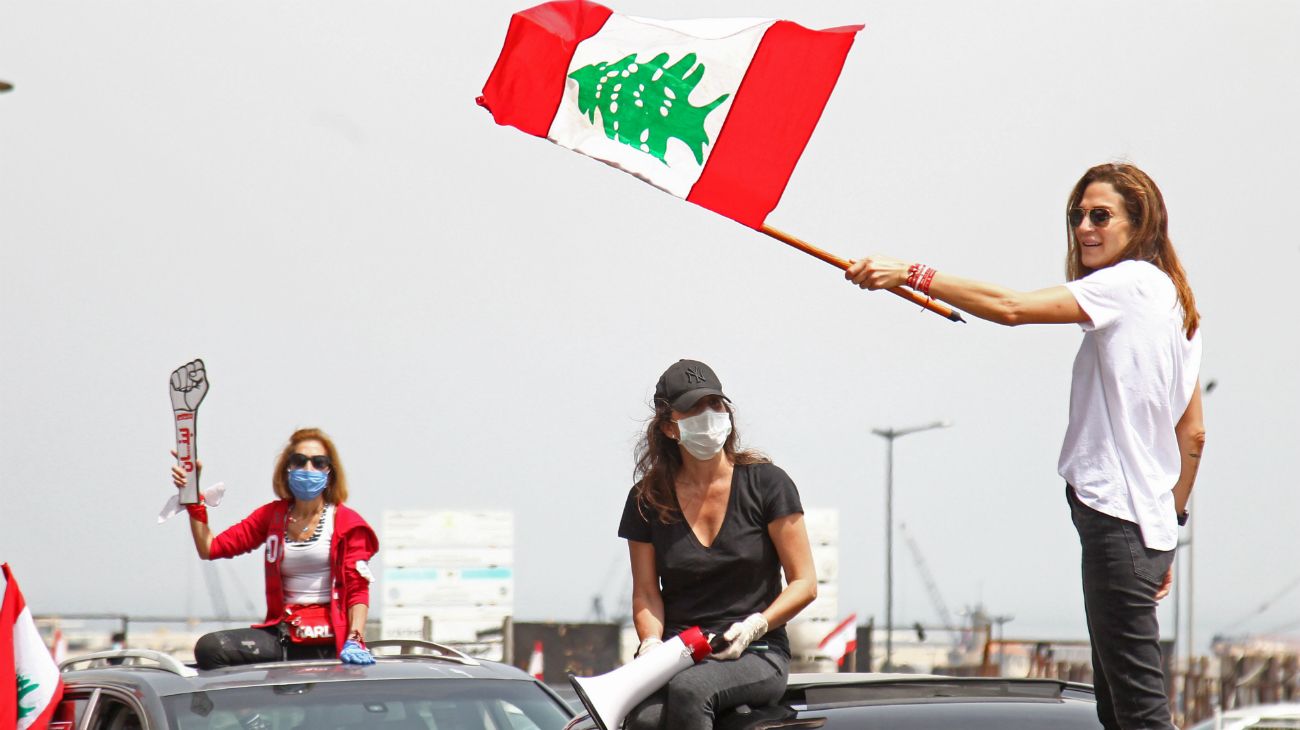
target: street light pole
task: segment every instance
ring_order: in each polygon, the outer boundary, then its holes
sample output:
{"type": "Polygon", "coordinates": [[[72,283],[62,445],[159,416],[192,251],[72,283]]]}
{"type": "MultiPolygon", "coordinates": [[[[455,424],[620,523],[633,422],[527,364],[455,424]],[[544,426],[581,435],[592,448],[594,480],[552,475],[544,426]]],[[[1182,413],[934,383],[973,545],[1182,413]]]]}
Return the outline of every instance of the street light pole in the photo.
{"type": "Polygon", "coordinates": [[[899,429],[894,428],[872,429],[872,433],[885,439],[887,444],[886,457],[886,555],[886,602],[885,625],[886,651],[882,671],[889,671],[892,667],[893,588],[893,445],[896,438],[923,431],[951,427],[950,421],[938,421],[930,424],[899,429]]]}

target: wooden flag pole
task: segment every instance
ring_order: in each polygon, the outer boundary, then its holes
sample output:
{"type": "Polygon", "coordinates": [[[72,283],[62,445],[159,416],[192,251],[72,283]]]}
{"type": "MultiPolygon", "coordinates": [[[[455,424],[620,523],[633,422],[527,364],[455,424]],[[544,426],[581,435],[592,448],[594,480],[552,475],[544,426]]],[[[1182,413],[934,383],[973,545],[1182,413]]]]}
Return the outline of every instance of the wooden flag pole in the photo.
{"type": "MultiPolygon", "coordinates": [[[[850,265],[849,261],[829,253],[795,237],[764,224],[760,230],[765,234],[842,270],[847,270],[850,265]]],[[[900,286],[887,290],[892,293],[919,305],[954,322],[965,322],[959,312],[934,299],[925,296],[905,287],[900,286]]]]}

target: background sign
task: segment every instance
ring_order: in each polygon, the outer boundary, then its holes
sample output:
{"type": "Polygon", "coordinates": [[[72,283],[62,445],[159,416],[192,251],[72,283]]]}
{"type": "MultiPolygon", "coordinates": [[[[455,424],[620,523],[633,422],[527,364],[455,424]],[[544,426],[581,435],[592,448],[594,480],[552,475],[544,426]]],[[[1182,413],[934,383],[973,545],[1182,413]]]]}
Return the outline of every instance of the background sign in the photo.
{"type": "Polygon", "coordinates": [[[511,512],[488,512],[413,510],[385,511],[380,540],[384,546],[381,591],[383,597],[382,638],[423,638],[441,643],[479,643],[484,635],[500,631],[504,619],[514,613],[514,520],[511,512]]]}

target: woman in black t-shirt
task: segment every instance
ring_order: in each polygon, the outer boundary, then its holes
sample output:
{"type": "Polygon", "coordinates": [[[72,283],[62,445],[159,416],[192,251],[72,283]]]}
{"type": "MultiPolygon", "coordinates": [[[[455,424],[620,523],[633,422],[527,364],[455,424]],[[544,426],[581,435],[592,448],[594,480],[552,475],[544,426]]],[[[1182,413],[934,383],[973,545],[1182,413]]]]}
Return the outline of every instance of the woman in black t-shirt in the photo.
{"type": "Polygon", "coordinates": [[[816,597],[816,577],[797,489],[785,472],[754,451],[738,451],[731,407],[714,372],[702,362],[681,359],[660,377],[655,392],[654,415],[637,450],[637,483],[628,495],[618,533],[629,542],[633,582],[633,618],[640,640],[639,654],[692,626],[726,637],[729,646],[680,674],[630,713],[625,726],[633,730],[711,730],[716,715],[741,704],[760,706],[776,702],[785,689],[791,648],[783,626],[816,597]],[[781,570],[788,584],[782,590],[781,570]]]}

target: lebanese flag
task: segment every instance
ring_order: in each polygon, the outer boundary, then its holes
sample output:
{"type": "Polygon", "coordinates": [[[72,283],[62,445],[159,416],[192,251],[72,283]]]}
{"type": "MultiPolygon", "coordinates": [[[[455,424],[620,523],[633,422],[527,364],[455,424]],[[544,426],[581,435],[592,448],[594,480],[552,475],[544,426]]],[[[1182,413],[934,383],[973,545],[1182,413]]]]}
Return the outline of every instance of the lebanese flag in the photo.
{"type": "Polygon", "coordinates": [[[850,615],[839,624],[821,640],[818,647],[825,655],[836,660],[837,664],[842,665],[845,658],[850,652],[856,651],[857,641],[856,613],[850,615]]]}
{"type": "Polygon", "coordinates": [[[0,590],[3,594],[3,602],[0,606],[0,728],[45,730],[63,693],[63,686],[59,671],[43,641],[7,564],[2,564],[0,578],[0,590]]]}
{"type": "Polygon", "coordinates": [[[860,24],[814,32],[791,21],[747,18],[664,21],[618,15],[602,5],[582,0],[557,0],[513,14],[503,49],[478,101],[499,124],[512,126],[622,169],[670,193],[757,229],[776,205],[834,87],[860,24]]]}
{"type": "Polygon", "coordinates": [[[539,680],[543,680],[544,668],[544,660],[543,645],[542,641],[536,640],[529,661],[527,671],[530,675],[539,680]]]}

